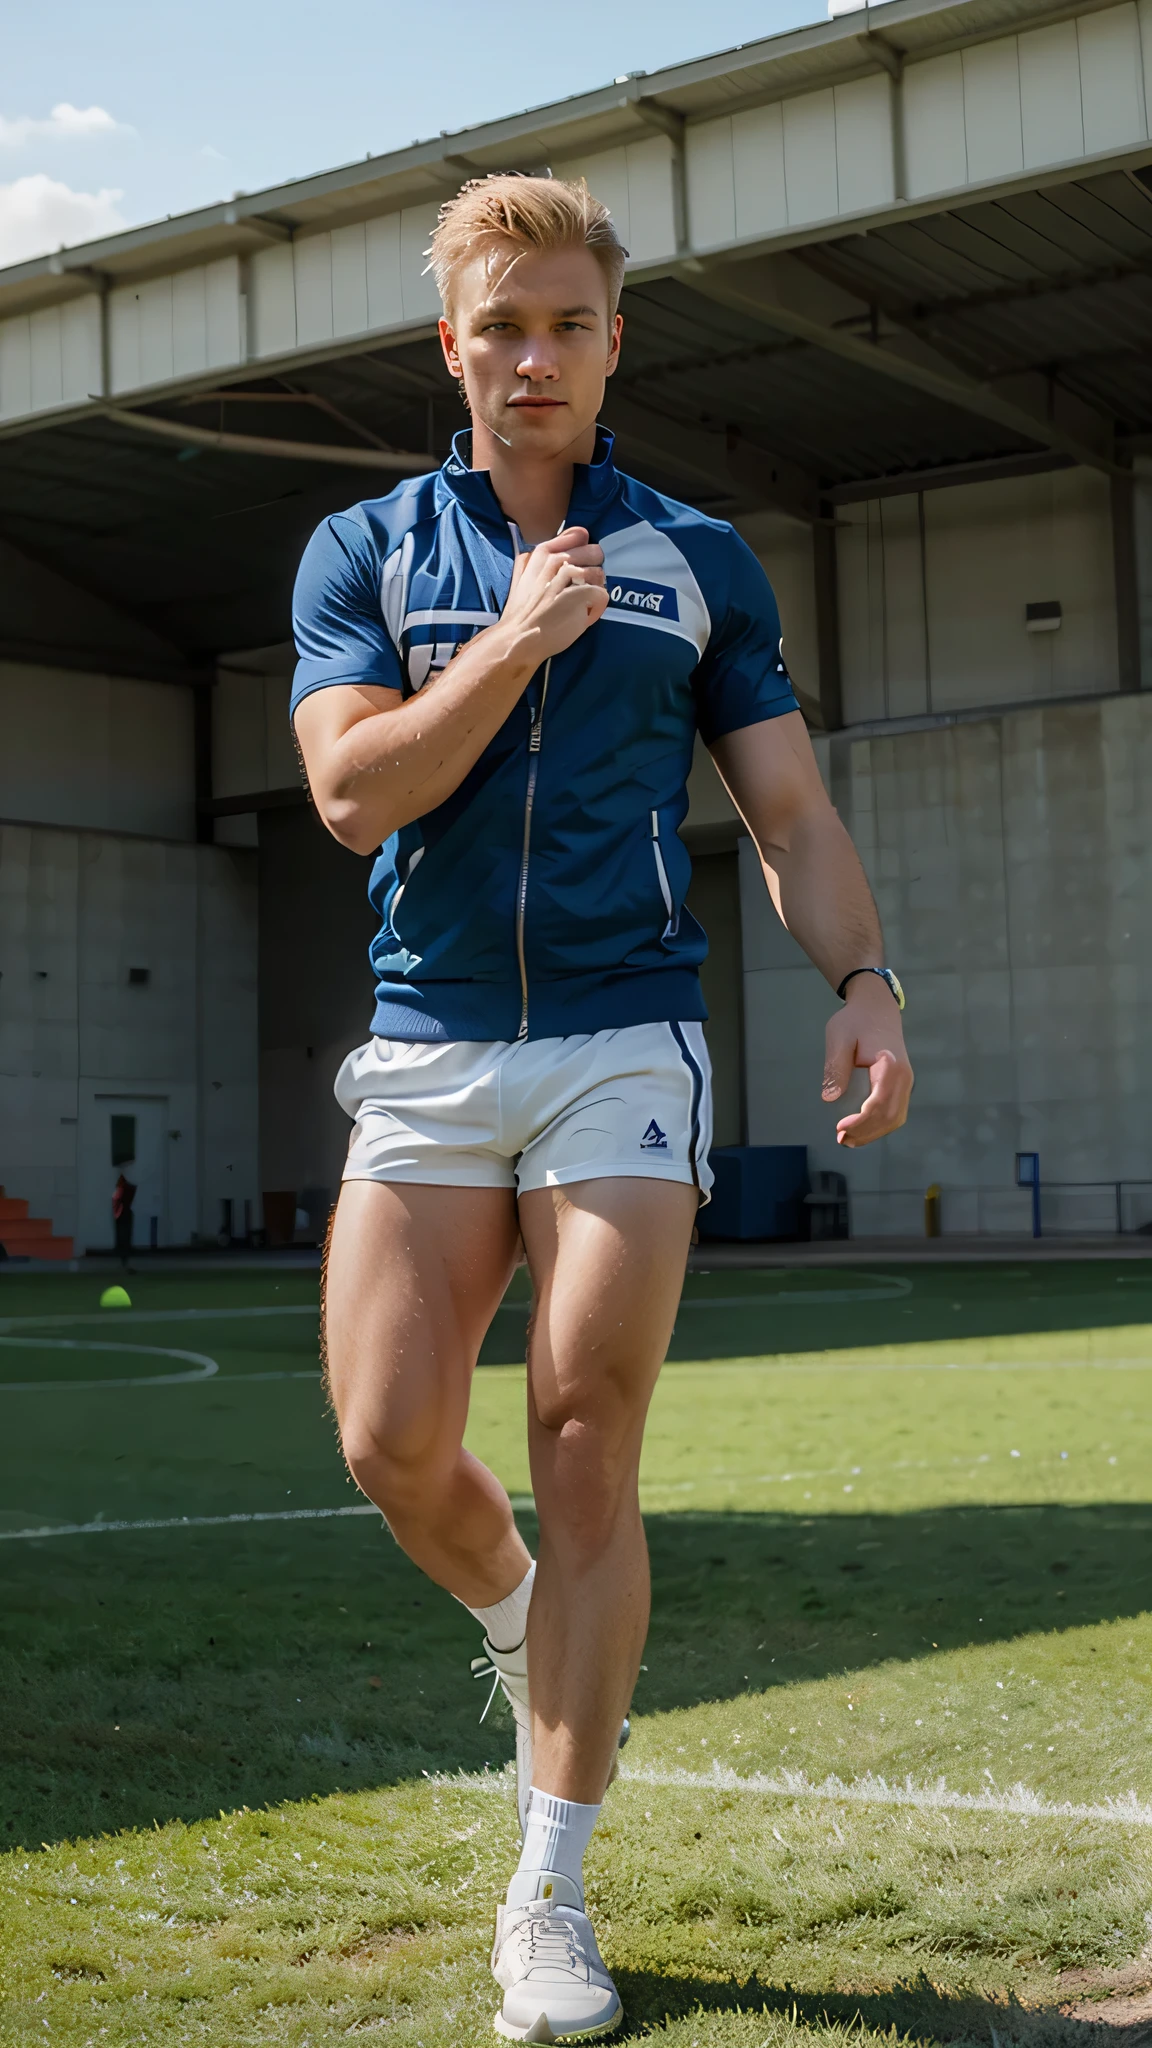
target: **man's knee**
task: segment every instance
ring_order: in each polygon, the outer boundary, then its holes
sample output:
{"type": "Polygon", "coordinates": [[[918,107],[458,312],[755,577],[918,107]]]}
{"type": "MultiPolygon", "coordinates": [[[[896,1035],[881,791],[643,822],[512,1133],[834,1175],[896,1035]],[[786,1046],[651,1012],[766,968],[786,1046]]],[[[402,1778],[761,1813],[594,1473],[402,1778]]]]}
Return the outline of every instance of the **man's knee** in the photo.
{"type": "Polygon", "coordinates": [[[568,1372],[562,1367],[546,1367],[532,1374],[532,1404],[538,1427],[561,1448],[580,1446],[587,1456],[601,1463],[612,1463],[641,1434],[652,1391],[648,1375],[638,1372],[632,1359],[594,1358],[590,1367],[568,1372]]]}
{"type": "Polygon", "coordinates": [[[549,1405],[546,1421],[540,1417],[548,1478],[537,1490],[542,1527],[562,1541],[571,1554],[591,1564],[611,1542],[621,1511],[635,1504],[643,1419],[630,1414],[590,1412],[569,1404],[549,1405]]]}
{"type": "Polygon", "coordinates": [[[341,1423],[341,1444],[347,1468],[359,1487],[379,1507],[389,1521],[423,1519],[434,1512],[450,1478],[451,1462],[440,1454],[437,1446],[405,1438],[373,1423],[372,1419],[353,1415],[341,1423]]]}

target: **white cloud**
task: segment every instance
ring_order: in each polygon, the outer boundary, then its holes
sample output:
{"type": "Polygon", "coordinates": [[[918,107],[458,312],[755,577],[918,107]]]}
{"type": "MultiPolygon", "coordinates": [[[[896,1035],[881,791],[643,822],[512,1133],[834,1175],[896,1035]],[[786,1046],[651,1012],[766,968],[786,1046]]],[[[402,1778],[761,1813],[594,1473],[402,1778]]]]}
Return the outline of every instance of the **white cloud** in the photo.
{"type": "Polygon", "coordinates": [[[118,231],[127,224],[115,204],[124,196],[120,190],[106,188],[96,192],[78,191],[40,172],[0,186],[0,265],[11,264],[118,231]]]}
{"type": "Polygon", "coordinates": [[[62,101],[54,106],[46,119],[24,116],[9,120],[0,115],[0,147],[19,148],[31,141],[68,141],[115,135],[131,136],[135,130],[117,121],[106,109],[95,105],[82,109],[62,101]]]}

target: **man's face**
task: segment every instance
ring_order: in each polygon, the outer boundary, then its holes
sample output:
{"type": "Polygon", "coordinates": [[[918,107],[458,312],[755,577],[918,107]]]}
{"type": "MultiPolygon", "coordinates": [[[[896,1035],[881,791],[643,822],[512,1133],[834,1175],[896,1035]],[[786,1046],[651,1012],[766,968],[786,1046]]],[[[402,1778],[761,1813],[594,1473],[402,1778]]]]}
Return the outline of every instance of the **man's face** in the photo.
{"type": "Polygon", "coordinates": [[[605,378],[616,369],[622,325],[620,314],[609,320],[606,277],[592,252],[580,245],[549,252],[517,252],[512,244],[489,236],[456,276],[451,316],[438,323],[446,361],[453,376],[463,378],[473,416],[514,453],[559,458],[594,426],[602,402],[605,378]]]}

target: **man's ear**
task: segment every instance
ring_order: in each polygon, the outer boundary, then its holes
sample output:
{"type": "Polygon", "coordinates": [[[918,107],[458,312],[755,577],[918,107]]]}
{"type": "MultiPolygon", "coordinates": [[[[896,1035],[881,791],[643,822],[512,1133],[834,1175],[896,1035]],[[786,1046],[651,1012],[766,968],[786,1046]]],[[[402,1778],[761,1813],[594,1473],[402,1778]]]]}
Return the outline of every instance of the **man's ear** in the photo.
{"type": "Polygon", "coordinates": [[[621,340],[623,328],[623,316],[618,312],[613,318],[609,350],[605,372],[607,378],[613,375],[619,363],[621,340]]]}
{"type": "Polygon", "coordinates": [[[462,378],[463,372],[455,334],[447,319],[441,317],[438,322],[438,329],[442,350],[447,367],[451,375],[458,380],[462,378]]]}

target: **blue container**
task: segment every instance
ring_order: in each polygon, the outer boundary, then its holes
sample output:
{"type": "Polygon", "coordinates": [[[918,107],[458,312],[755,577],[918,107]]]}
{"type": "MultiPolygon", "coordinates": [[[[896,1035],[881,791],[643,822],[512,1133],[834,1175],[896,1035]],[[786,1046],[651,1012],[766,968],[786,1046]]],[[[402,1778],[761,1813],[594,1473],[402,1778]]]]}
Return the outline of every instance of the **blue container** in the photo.
{"type": "Polygon", "coordinates": [[[807,1150],[805,1146],[732,1146],[713,1149],[709,1159],[716,1178],[710,1203],[700,1210],[698,1220],[700,1240],[736,1240],[753,1241],[797,1239],[805,1235],[806,1218],[804,1200],[808,1190],[807,1150]]]}

